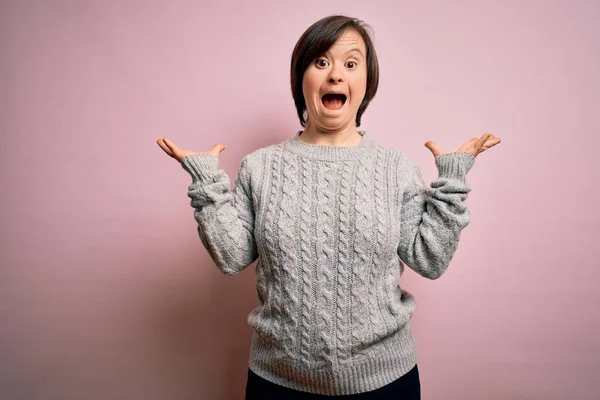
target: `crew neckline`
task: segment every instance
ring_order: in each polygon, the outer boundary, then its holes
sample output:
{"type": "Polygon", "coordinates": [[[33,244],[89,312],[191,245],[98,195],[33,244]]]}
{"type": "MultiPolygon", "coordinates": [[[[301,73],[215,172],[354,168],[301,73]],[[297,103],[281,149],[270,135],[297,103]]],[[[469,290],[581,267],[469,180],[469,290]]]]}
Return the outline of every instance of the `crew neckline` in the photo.
{"type": "Polygon", "coordinates": [[[362,139],[358,145],[350,146],[319,145],[307,143],[300,139],[300,136],[303,131],[298,131],[294,136],[285,142],[286,149],[293,153],[307,157],[327,161],[333,161],[357,159],[364,156],[375,148],[376,144],[371,138],[367,131],[358,131],[362,135],[362,139]]]}

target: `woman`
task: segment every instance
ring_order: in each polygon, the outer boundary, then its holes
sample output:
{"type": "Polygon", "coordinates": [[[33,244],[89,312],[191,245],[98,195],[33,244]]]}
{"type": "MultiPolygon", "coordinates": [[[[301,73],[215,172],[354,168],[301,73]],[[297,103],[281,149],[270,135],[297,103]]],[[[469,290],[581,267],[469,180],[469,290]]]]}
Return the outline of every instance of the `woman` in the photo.
{"type": "Polygon", "coordinates": [[[444,273],[458,245],[460,232],[471,220],[465,202],[470,189],[465,178],[478,154],[501,142],[489,133],[466,142],[455,152],[444,152],[431,140],[425,144],[432,151],[440,175],[428,189],[424,184],[417,166],[402,152],[380,146],[368,133],[358,130],[362,115],[378,89],[378,61],[372,41],[362,21],[342,16],[331,16],[316,22],[301,36],[293,51],[291,67],[291,88],[301,125],[305,128],[286,141],[260,149],[243,158],[234,189],[230,190],[228,176],[218,166],[218,155],[226,146],[219,144],[200,154],[180,148],[165,138],[157,142],[166,153],[180,162],[193,178],[188,194],[195,211],[199,236],[219,269],[230,276],[239,272],[258,259],[256,267],[258,307],[249,314],[248,323],[254,329],[246,393],[246,399],[313,399],[332,396],[371,399],[420,399],[420,389],[416,348],[410,327],[415,305],[413,296],[398,285],[405,264],[423,276],[434,280],[444,273]]]}

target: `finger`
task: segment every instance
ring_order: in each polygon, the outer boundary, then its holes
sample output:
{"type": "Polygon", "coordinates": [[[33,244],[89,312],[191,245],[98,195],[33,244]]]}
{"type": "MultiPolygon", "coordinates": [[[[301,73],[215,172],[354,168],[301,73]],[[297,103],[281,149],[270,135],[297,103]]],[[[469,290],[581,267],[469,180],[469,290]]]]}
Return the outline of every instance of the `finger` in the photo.
{"type": "Polygon", "coordinates": [[[501,139],[499,138],[493,138],[495,139],[490,139],[485,143],[483,147],[485,148],[489,148],[493,147],[498,144],[501,143],[501,139]]]}
{"type": "Polygon", "coordinates": [[[475,149],[479,151],[488,140],[492,135],[491,133],[487,133],[487,132],[480,137],[475,144],[475,149]]]}
{"type": "Polygon", "coordinates": [[[436,157],[441,153],[441,149],[439,147],[436,142],[431,141],[427,141],[424,145],[431,151],[434,156],[435,157],[436,157]]]}
{"type": "Polygon", "coordinates": [[[224,144],[219,143],[214,145],[213,145],[211,149],[207,152],[209,153],[217,156],[226,148],[224,144]]]}
{"type": "Polygon", "coordinates": [[[174,155],[170,148],[165,144],[164,139],[159,139],[158,138],[157,143],[165,153],[172,157],[174,157],[174,155]]]}
{"type": "Polygon", "coordinates": [[[180,161],[184,158],[186,154],[191,154],[192,152],[184,148],[182,148],[176,145],[168,139],[164,138],[165,143],[168,145],[171,150],[173,154],[174,158],[180,161]]]}
{"type": "Polygon", "coordinates": [[[171,151],[175,154],[177,153],[177,150],[179,150],[178,146],[176,145],[168,139],[167,138],[163,138],[164,143],[166,144],[171,151]]]}
{"type": "Polygon", "coordinates": [[[487,138],[487,142],[492,141],[498,139],[499,139],[499,138],[492,134],[489,134],[491,135],[487,138]]]}
{"type": "Polygon", "coordinates": [[[499,143],[503,142],[499,139],[501,138],[497,138],[490,141],[487,143],[486,144],[487,147],[493,147],[499,143]]]}

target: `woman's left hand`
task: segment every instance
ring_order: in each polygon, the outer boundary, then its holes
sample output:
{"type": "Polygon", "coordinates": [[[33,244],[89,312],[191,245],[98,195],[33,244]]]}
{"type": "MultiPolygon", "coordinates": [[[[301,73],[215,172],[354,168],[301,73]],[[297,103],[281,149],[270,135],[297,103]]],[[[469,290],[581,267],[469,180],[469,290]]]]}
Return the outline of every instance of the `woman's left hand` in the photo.
{"type": "MultiPolygon", "coordinates": [[[[473,137],[467,142],[462,145],[457,151],[458,152],[462,151],[467,152],[471,154],[475,157],[482,152],[500,143],[501,142],[500,138],[496,137],[492,134],[487,132],[480,138],[473,137]]],[[[427,141],[425,145],[432,153],[436,157],[440,155],[454,153],[451,151],[442,151],[439,147],[436,142],[431,141],[427,141]]]]}

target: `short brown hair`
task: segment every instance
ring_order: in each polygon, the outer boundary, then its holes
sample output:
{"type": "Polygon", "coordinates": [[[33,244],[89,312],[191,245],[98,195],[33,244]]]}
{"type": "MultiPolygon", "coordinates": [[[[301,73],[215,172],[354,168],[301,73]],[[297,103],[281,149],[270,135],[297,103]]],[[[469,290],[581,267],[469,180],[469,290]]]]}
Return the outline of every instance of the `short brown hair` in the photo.
{"type": "Polygon", "coordinates": [[[338,39],[344,32],[350,29],[355,30],[364,40],[367,52],[367,84],[364,98],[358,109],[356,119],[356,126],[360,127],[361,117],[370,102],[376,94],[379,80],[379,67],[376,52],[370,34],[372,29],[362,21],[358,19],[339,15],[334,15],[322,19],[316,22],[307,29],[298,40],[292,53],[290,74],[291,78],[291,89],[301,126],[306,127],[305,113],[307,108],[303,93],[302,86],[304,72],[313,61],[327,51],[338,39]]]}

